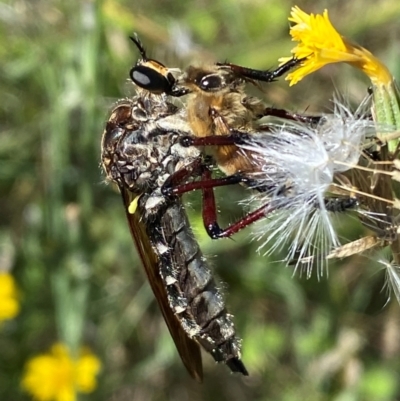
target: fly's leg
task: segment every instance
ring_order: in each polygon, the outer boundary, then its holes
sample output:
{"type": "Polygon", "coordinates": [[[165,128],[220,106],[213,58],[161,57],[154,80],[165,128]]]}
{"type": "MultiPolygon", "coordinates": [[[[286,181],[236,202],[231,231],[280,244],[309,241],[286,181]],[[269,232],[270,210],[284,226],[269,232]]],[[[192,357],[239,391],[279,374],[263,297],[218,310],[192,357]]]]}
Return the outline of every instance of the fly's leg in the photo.
{"type": "Polygon", "coordinates": [[[280,109],[272,107],[268,107],[264,109],[264,113],[261,117],[267,116],[271,116],[283,119],[296,121],[308,124],[315,125],[319,123],[324,116],[318,116],[306,115],[295,113],[291,113],[284,109],[280,109]]]}
{"type": "MultiPolygon", "coordinates": [[[[166,196],[176,196],[196,190],[205,190],[212,189],[216,187],[238,184],[239,183],[247,183],[247,178],[239,174],[237,174],[220,178],[212,178],[212,161],[209,157],[205,159],[198,159],[190,165],[180,169],[171,175],[164,183],[161,189],[162,194],[166,196]],[[187,181],[193,178],[201,178],[198,181],[188,182],[187,181]]],[[[188,142],[192,137],[187,137],[188,142]]]]}
{"type": "Polygon", "coordinates": [[[237,75],[246,79],[264,82],[272,82],[292,69],[300,65],[306,58],[302,58],[300,59],[293,57],[285,63],[280,66],[274,70],[258,70],[245,67],[229,63],[217,63],[218,66],[229,68],[231,70],[237,75]]]}
{"type": "Polygon", "coordinates": [[[239,173],[237,174],[221,178],[212,178],[212,172],[209,165],[203,163],[196,166],[190,166],[190,168],[181,169],[167,179],[162,188],[162,193],[167,196],[175,196],[195,190],[202,190],[202,215],[205,228],[209,236],[213,239],[230,237],[237,232],[263,217],[272,210],[265,205],[247,215],[225,229],[221,229],[217,221],[217,211],[214,193],[214,188],[222,186],[232,185],[240,183],[247,183],[248,179],[239,173]],[[189,183],[181,183],[189,178],[201,173],[201,180],[189,183]]]}
{"type": "MultiPolygon", "coordinates": [[[[164,195],[169,196],[178,196],[191,191],[198,190],[202,190],[202,215],[205,228],[209,236],[214,239],[229,237],[256,221],[264,217],[268,208],[264,206],[252,212],[225,229],[221,229],[217,221],[217,210],[214,193],[214,188],[222,186],[233,185],[241,183],[249,185],[249,179],[240,173],[220,178],[212,178],[211,163],[200,159],[190,165],[177,171],[166,180],[161,190],[164,195]],[[199,181],[189,182],[185,182],[192,177],[201,177],[199,181]]],[[[225,137],[216,137],[219,139],[225,137]]]]}
{"type": "MultiPolygon", "coordinates": [[[[272,208],[268,209],[268,207],[264,205],[258,209],[248,214],[236,222],[222,230],[217,221],[217,210],[213,188],[207,188],[202,191],[203,208],[202,213],[204,226],[208,234],[212,239],[227,238],[231,237],[234,234],[251,224],[265,217],[268,213],[272,211],[272,208]]],[[[209,170],[204,173],[203,178],[205,180],[210,179],[211,175],[211,171],[209,170]]],[[[239,174],[231,176],[225,177],[231,180],[234,177],[238,179],[241,178],[239,174]]],[[[244,181],[239,181],[235,183],[243,182],[244,181]]],[[[231,184],[236,182],[230,182],[231,184]]]]}

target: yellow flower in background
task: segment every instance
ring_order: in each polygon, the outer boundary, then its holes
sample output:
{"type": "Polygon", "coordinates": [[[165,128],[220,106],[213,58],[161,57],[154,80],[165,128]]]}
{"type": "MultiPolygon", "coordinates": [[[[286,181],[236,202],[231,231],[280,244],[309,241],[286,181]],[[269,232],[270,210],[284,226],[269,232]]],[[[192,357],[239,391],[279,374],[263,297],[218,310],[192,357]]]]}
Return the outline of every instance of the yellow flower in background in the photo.
{"type": "Polygon", "coordinates": [[[77,380],[77,384],[80,392],[87,393],[93,392],[97,385],[96,376],[99,372],[101,365],[100,361],[96,356],[92,354],[89,348],[86,347],[82,348],[80,357],[76,363],[75,368],[75,372],[77,380]]]}
{"type": "MultiPolygon", "coordinates": [[[[299,59],[305,58],[301,66],[295,71],[285,78],[290,81],[291,86],[295,84],[309,74],[317,70],[330,63],[345,62],[350,64],[366,73],[374,84],[382,84],[386,85],[392,82],[393,78],[386,66],[382,63],[366,49],[356,44],[341,36],[334,28],[329,19],[327,10],[321,15],[307,14],[297,6],[292,8],[290,21],[294,23],[290,30],[292,40],[300,43],[292,50],[293,55],[299,59]]],[[[283,63],[291,58],[281,58],[279,61],[283,63]]]]}
{"type": "Polygon", "coordinates": [[[20,309],[18,299],[18,293],[16,285],[13,276],[8,273],[0,273],[0,321],[14,318],[18,314],[20,309]]]}
{"type": "Polygon", "coordinates": [[[92,392],[97,387],[96,375],[99,373],[101,366],[99,359],[86,348],[82,349],[78,358],[72,358],[66,346],[59,344],[54,344],[49,353],[37,356],[28,361],[22,383],[23,388],[32,395],[35,400],[42,401],[75,401],[77,392],[86,393],[92,392]]]}

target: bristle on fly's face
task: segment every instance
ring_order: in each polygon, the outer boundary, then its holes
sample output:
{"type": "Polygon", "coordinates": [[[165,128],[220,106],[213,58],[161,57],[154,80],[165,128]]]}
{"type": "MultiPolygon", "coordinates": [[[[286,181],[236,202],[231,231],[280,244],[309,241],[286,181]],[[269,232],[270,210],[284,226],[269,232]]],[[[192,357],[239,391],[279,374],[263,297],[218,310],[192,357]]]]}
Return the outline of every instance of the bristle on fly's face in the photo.
{"type": "Polygon", "coordinates": [[[334,249],[340,246],[332,221],[335,212],[353,208],[357,203],[350,200],[351,188],[345,193],[339,193],[334,190],[335,177],[356,166],[367,138],[374,136],[376,131],[372,120],[363,116],[359,109],[354,114],[344,104],[334,101],[334,113],[323,116],[320,123],[314,126],[304,123],[289,121],[282,124],[269,126],[269,131],[253,134],[242,147],[251,156],[253,163],[257,165],[257,173],[252,173],[251,177],[255,189],[259,188],[260,193],[250,199],[248,203],[257,202],[257,206],[266,205],[266,219],[262,220],[254,233],[255,237],[262,242],[260,249],[267,249],[267,255],[289,243],[289,249],[285,260],[288,264],[294,261],[296,268],[304,268],[309,276],[313,264],[318,265],[318,274],[322,275],[326,264],[326,256],[334,249]]]}

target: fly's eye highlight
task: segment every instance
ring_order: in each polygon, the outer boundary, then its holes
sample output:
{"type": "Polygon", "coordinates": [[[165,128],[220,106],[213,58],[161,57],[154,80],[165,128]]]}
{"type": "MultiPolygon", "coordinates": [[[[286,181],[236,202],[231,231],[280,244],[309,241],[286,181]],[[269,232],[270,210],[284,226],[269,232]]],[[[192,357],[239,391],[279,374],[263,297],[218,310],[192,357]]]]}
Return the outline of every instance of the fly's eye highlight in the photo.
{"type": "Polygon", "coordinates": [[[130,73],[130,77],[133,82],[140,87],[151,92],[156,94],[165,93],[169,93],[174,82],[172,75],[164,76],[159,72],[152,68],[144,65],[137,65],[131,69],[130,73]]]}
{"type": "Polygon", "coordinates": [[[200,88],[205,91],[215,91],[221,89],[223,86],[223,82],[221,77],[217,75],[208,75],[204,77],[200,80],[199,86],[200,88]]]}

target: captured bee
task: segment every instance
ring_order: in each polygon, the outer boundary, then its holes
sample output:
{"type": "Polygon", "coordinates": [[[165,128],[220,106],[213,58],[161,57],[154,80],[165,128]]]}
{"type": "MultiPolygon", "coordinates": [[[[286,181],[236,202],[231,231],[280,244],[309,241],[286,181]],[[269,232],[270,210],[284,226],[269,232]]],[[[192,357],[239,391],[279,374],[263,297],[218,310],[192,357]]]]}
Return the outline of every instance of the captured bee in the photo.
{"type": "Polygon", "coordinates": [[[192,377],[200,381],[202,377],[202,364],[199,344],[218,362],[224,362],[233,372],[248,373],[241,359],[241,341],[236,337],[234,324],[225,307],[223,297],[216,284],[207,263],[195,239],[182,204],[178,196],[167,197],[162,194],[161,188],[166,179],[182,169],[189,169],[192,164],[203,163],[199,150],[194,147],[182,147],[179,142],[180,136],[191,134],[185,118],[179,109],[168,101],[165,95],[159,96],[139,88],[136,97],[120,101],[112,112],[102,138],[102,165],[108,180],[116,183],[121,193],[130,230],[143,263],[151,286],[182,360],[192,377]]]}

